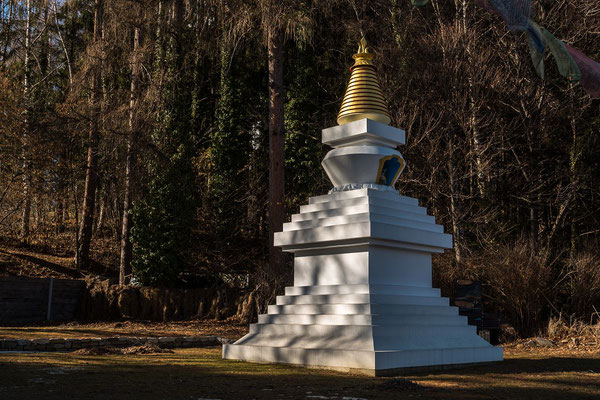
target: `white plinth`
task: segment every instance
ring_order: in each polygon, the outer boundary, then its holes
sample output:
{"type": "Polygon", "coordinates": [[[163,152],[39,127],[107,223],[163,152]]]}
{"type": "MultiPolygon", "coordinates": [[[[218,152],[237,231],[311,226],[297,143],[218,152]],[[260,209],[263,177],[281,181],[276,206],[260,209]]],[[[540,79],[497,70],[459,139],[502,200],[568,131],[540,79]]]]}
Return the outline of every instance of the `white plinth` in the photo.
{"type": "Polygon", "coordinates": [[[322,130],[322,141],[323,143],[335,148],[347,146],[368,145],[383,146],[394,149],[401,145],[405,144],[405,131],[367,118],[359,120],[342,125],[338,125],[333,127],[322,130]]]}
{"type": "Polygon", "coordinates": [[[475,327],[467,324],[466,317],[459,316],[457,307],[450,307],[448,299],[440,296],[439,290],[431,287],[431,254],[452,247],[452,240],[417,201],[394,192],[369,189],[358,189],[311,198],[275,238],[275,244],[295,255],[294,286],[286,288],[285,295],[277,297],[276,304],[268,307],[268,314],[260,315],[257,324],[252,324],[248,334],[233,344],[223,346],[223,358],[259,362],[272,362],[355,371],[375,375],[390,375],[416,368],[439,368],[461,364],[501,361],[503,356],[502,348],[492,346],[477,335],[475,327]]]}

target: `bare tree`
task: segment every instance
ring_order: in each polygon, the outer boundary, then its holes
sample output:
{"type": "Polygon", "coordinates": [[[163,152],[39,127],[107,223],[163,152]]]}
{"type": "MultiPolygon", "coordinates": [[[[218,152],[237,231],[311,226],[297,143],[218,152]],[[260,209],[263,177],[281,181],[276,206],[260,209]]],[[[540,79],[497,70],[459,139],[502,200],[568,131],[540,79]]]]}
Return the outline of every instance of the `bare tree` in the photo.
{"type": "MultiPolygon", "coordinates": [[[[135,183],[134,169],[135,165],[136,128],[135,123],[135,113],[139,95],[139,77],[141,66],[140,53],[140,44],[141,38],[140,25],[135,25],[134,30],[131,75],[128,128],[127,146],[125,170],[125,182],[122,225],[119,277],[119,284],[124,285],[126,281],[126,277],[131,273],[132,245],[130,238],[130,234],[132,223],[132,219],[131,212],[133,187],[135,183]]],[[[137,12],[137,17],[136,24],[141,22],[142,12],[137,12]]]]}
{"type": "MultiPolygon", "coordinates": [[[[88,140],[88,149],[84,198],[78,248],[75,257],[75,261],[77,268],[88,269],[90,261],[89,254],[92,235],[96,193],[98,177],[98,157],[99,127],[98,102],[101,96],[100,67],[100,60],[94,60],[91,82],[91,103],[92,113],[90,121],[88,140]]],[[[103,10],[103,0],[95,0],[93,43],[95,47],[94,55],[98,56],[98,51],[102,38],[103,10]]]]}
{"type": "Polygon", "coordinates": [[[23,173],[23,206],[22,215],[21,234],[23,241],[27,242],[30,231],[31,195],[30,191],[31,187],[31,181],[29,157],[30,137],[29,127],[30,119],[29,111],[30,109],[30,74],[31,40],[31,7],[30,0],[26,0],[26,9],[25,41],[23,94],[24,108],[24,126],[22,163],[23,173]]]}

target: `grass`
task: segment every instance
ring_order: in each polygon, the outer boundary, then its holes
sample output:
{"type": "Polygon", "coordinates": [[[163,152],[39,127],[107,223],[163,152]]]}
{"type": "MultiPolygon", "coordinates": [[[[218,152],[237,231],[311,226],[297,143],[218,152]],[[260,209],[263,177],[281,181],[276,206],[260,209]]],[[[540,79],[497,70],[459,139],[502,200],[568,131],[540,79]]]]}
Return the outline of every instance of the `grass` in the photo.
{"type": "Polygon", "coordinates": [[[214,335],[233,339],[237,339],[248,332],[248,324],[240,325],[230,321],[199,320],[195,321],[168,322],[166,323],[135,321],[88,323],[78,323],[74,322],[58,325],[50,325],[15,327],[0,327],[0,338],[34,339],[43,338],[90,338],[124,336],[142,337],[214,335]]]}
{"type": "Polygon", "coordinates": [[[401,378],[375,378],[281,365],[255,364],[220,359],[220,348],[203,349],[180,349],[168,354],[87,356],[73,353],[0,353],[0,399],[63,399],[67,396],[74,399],[224,399],[340,399],[344,398],[383,399],[416,398],[449,399],[565,399],[600,398],[600,352],[570,354],[567,350],[541,353],[528,350],[508,349],[505,361],[501,363],[434,373],[412,375],[401,378]]]}

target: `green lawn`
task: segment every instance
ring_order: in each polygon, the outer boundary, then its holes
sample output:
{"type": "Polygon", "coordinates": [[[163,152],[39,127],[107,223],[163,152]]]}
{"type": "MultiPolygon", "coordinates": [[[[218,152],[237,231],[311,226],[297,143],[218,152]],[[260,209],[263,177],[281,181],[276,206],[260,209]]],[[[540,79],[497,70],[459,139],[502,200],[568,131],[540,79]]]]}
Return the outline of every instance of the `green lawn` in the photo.
{"type": "Polygon", "coordinates": [[[0,399],[189,399],[333,399],[354,398],[377,399],[423,398],[446,399],[561,399],[600,398],[600,352],[571,354],[567,352],[535,355],[533,351],[509,351],[503,363],[435,373],[417,374],[400,378],[373,378],[326,371],[278,365],[253,364],[220,359],[220,348],[204,349],[183,349],[164,354],[87,356],[74,353],[0,353],[0,399]]]}

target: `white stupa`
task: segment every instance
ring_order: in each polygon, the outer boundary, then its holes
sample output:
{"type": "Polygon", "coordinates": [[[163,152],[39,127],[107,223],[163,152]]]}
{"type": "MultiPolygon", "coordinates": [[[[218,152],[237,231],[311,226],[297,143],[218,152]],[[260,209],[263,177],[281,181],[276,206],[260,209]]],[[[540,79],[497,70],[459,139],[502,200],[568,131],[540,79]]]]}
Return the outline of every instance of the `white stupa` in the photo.
{"type": "Polygon", "coordinates": [[[283,363],[360,372],[372,375],[393,375],[410,370],[436,368],[503,360],[503,350],[486,342],[448,300],[440,296],[439,289],[432,288],[431,255],[452,247],[452,239],[418,203],[417,199],[400,195],[393,187],[406,163],[396,148],[405,143],[405,131],[389,126],[390,117],[378,83],[372,57],[362,40],[338,119],[339,125],[322,131],[322,141],[334,148],[323,159],[323,166],[334,186],[328,195],[312,197],[275,237],[275,245],[294,254],[294,286],[288,288],[250,328],[250,332],[233,344],[223,345],[223,358],[259,362],[283,363]]]}

